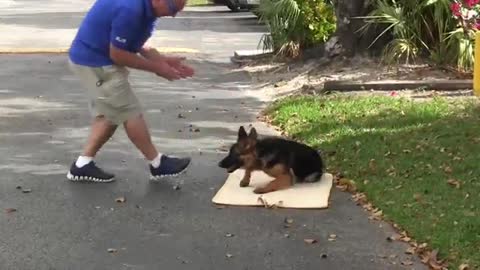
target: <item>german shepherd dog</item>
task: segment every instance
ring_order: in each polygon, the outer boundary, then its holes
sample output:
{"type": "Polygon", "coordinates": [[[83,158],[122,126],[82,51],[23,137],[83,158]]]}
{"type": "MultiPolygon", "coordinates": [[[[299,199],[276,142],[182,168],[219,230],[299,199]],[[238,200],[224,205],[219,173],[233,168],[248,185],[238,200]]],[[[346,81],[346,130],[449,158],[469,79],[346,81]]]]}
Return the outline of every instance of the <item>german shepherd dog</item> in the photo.
{"type": "Polygon", "coordinates": [[[277,137],[267,137],[259,139],[255,128],[251,128],[249,135],[242,125],[238,131],[238,136],[237,140],[230,148],[228,155],[218,163],[219,167],[226,169],[229,174],[241,168],[245,170],[245,174],[240,183],[240,187],[246,187],[250,184],[250,180],[252,171],[262,171],[274,179],[265,186],[256,188],[253,193],[262,194],[288,188],[296,183],[307,182],[315,182],[320,180],[324,172],[324,163],[319,153],[309,146],[293,141],[277,137]]]}

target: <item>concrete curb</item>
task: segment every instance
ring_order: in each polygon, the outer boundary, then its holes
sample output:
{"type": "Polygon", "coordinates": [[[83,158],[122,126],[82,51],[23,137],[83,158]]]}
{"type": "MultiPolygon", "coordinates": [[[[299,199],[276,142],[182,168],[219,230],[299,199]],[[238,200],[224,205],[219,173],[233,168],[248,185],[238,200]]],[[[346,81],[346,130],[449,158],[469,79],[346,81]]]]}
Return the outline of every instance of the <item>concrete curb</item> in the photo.
{"type": "Polygon", "coordinates": [[[248,62],[253,60],[257,60],[262,58],[269,57],[273,55],[273,52],[270,50],[236,50],[238,51],[234,51],[233,56],[230,58],[233,63],[237,63],[239,64],[248,62]]]}
{"type": "Polygon", "coordinates": [[[273,51],[271,50],[238,50],[234,51],[234,57],[241,59],[244,58],[255,58],[269,56],[273,54],[273,51]]]}
{"type": "Polygon", "coordinates": [[[392,90],[415,89],[430,90],[445,91],[460,90],[473,89],[473,80],[390,80],[386,81],[369,81],[365,82],[347,81],[325,81],[323,90],[328,91],[354,91],[377,90],[392,90]]]}
{"type": "MultiPolygon", "coordinates": [[[[0,54],[61,54],[68,53],[69,48],[0,48],[0,54]]],[[[195,49],[187,48],[164,47],[157,47],[158,52],[169,53],[199,53],[199,51],[195,49]]]]}

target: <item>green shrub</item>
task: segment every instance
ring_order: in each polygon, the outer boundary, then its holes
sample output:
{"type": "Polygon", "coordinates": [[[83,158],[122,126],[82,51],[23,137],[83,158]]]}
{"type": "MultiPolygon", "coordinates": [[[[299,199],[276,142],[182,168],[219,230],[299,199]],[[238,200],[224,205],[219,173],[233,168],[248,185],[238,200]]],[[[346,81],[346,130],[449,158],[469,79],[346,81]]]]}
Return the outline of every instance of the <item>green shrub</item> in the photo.
{"type": "Polygon", "coordinates": [[[303,27],[307,29],[307,33],[305,43],[306,47],[316,44],[326,42],[331,35],[336,29],[336,20],[335,13],[334,9],[332,5],[321,0],[296,0],[299,5],[304,18],[303,23],[303,27]]]}
{"type": "Polygon", "coordinates": [[[269,29],[269,33],[263,36],[261,42],[263,45],[264,49],[272,49],[278,54],[290,57],[294,57],[298,56],[301,50],[322,42],[326,41],[335,30],[336,23],[334,10],[331,4],[327,3],[323,0],[261,0],[260,5],[257,12],[260,14],[260,20],[264,22],[269,29]]]}
{"type": "Polygon", "coordinates": [[[362,30],[367,30],[371,27],[382,26],[384,30],[372,44],[376,42],[382,35],[389,34],[394,37],[390,43],[385,46],[384,53],[384,60],[389,63],[394,62],[402,62],[409,63],[414,61],[421,57],[428,57],[436,63],[440,65],[452,65],[461,70],[468,70],[472,68],[473,64],[473,41],[462,27],[458,27],[457,19],[452,14],[451,7],[452,3],[451,0],[376,0],[373,5],[373,10],[365,17],[366,23],[362,30]]]}
{"type": "Polygon", "coordinates": [[[456,23],[455,28],[450,32],[448,34],[447,40],[449,48],[451,48],[452,56],[457,60],[456,64],[458,68],[464,71],[473,69],[474,63],[475,35],[480,29],[480,0],[456,0],[451,3],[450,8],[451,13],[456,23]]]}

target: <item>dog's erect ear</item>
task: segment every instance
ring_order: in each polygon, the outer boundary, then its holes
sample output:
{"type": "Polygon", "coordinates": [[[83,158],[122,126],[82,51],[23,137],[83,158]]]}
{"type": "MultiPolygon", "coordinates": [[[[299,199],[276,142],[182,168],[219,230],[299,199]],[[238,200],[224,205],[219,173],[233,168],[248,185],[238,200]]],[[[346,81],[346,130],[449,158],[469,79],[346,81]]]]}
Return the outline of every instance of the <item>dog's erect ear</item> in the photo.
{"type": "Polygon", "coordinates": [[[257,138],[257,132],[255,128],[253,127],[252,127],[249,134],[249,139],[256,140],[257,138]]]}
{"type": "Polygon", "coordinates": [[[240,140],[246,138],[248,136],[243,126],[240,126],[238,133],[238,140],[240,140]]]}

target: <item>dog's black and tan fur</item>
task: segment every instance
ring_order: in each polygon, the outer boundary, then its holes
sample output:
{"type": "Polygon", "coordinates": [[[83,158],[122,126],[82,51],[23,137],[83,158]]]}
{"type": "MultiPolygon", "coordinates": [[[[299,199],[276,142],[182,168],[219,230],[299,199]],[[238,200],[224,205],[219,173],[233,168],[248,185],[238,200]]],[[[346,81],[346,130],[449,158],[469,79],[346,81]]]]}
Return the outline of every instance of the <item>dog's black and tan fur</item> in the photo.
{"type": "Polygon", "coordinates": [[[227,156],[218,163],[220,167],[226,169],[229,174],[240,168],[245,170],[245,174],[240,183],[241,188],[249,185],[252,171],[261,170],[274,179],[265,186],[256,188],[254,192],[258,194],[271,192],[287,188],[293,185],[297,182],[315,182],[320,180],[324,170],[324,163],[319,153],[312,148],[304,144],[289,140],[277,137],[258,138],[255,128],[251,128],[249,135],[241,125],[238,132],[237,142],[232,145],[227,156]]]}

